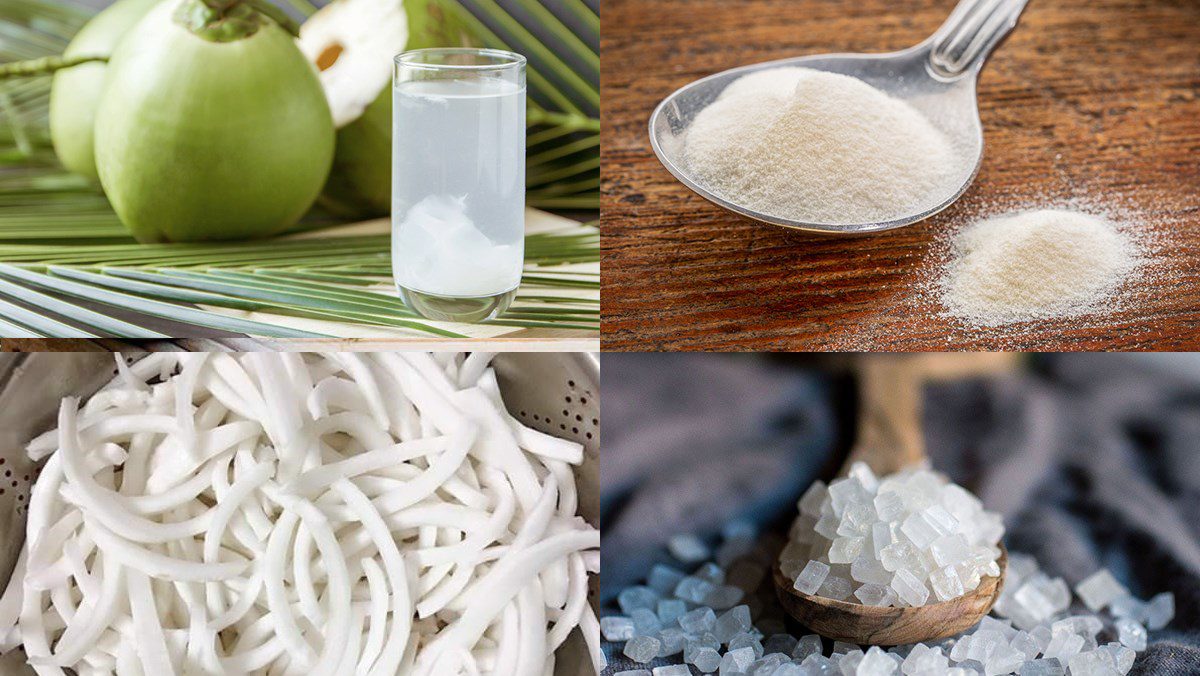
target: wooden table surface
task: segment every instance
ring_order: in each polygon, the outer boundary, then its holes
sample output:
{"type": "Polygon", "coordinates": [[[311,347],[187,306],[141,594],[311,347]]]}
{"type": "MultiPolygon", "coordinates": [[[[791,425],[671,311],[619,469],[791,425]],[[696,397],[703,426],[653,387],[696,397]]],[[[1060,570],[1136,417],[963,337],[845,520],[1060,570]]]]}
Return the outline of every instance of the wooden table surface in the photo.
{"type": "Polygon", "coordinates": [[[1012,349],[1077,350],[1200,349],[1200,2],[1193,0],[1031,0],[1015,30],[984,67],[978,91],[986,145],[982,168],[973,186],[953,207],[924,223],[858,239],[816,236],[763,225],[721,211],[677,182],[656,160],[647,140],[647,119],[658,101],[689,81],[735,66],[811,53],[891,51],[915,44],[936,30],[954,6],[953,0],[605,0],[602,48],[603,147],[602,151],[603,329],[605,350],[865,350],[1012,349]],[[1002,331],[973,329],[949,318],[930,289],[946,254],[949,234],[976,218],[1013,209],[1059,204],[1066,199],[1114,212],[1145,235],[1152,257],[1144,275],[1126,288],[1121,308],[1103,315],[1026,324],[1002,331]]]}

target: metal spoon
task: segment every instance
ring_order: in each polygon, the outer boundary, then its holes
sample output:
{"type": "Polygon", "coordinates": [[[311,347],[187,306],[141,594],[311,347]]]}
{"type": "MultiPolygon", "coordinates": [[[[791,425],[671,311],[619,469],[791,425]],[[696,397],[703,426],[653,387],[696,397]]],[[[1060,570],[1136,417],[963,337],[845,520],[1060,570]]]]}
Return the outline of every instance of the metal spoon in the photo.
{"type": "Polygon", "coordinates": [[[1015,26],[1027,0],[962,0],[939,30],[929,38],[912,48],[886,54],[828,54],[778,60],[727,70],[696,81],[676,91],[661,102],[649,120],[651,145],[662,164],[682,183],[716,205],[758,221],[806,231],[843,234],[875,232],[904,226],[930,217],[954,203],[972,183],[982,158],[983,139],[976,101],[976,77],[990,53],[1015,26]],[[871,223],[840,224],[803,222],[756,211],[718,196],[694,180],[683,158],[686,131],[696,115],[715,100],[732,81],[756,71],[781,67],[803,67],[856,77],[891,96],[908,102],[945,134],[957,151],[974,160],[963,163],[960,187],[951,194],[929,196],[935,206],[913,214],[900,214],[889,220],[871,223]]]}
{"type": "MultiPolygon", "coordinates": [[[[922,384],[925,379],[1004,372],[1013,369],[1016,360],[1010,358],[980,359],[965,355],[935,355],[920,356],[866,355],[860,356],[859,385],[859,423],[856,441],[841,471],[844,477],[854,462],[863,461],[878,475],[889,474],[924,461],[926,457],[921,426],[922,384]]],[[[782,572],[780,562],[772,567],[777,594],[784,609],[801,624],[828,638],[863,645],[898,645],[937,640],[964,631],[978,622],[987,614],[1002,591],[1008,553],[1001,543],[999,560],[1000,576],[983,578],[976,588],[959,597],[918,607],[871,606],[805,594],[795,589],[792,581],[782,572]]]]}

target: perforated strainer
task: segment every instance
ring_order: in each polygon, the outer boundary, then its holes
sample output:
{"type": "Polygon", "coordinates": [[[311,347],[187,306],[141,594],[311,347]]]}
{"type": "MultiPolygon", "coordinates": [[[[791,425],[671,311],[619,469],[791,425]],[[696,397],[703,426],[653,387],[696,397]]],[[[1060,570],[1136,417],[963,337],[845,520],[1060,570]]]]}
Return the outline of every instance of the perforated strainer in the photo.
{"type": "MultiPolygon", "coordinates": [[[[27,459],[24,449],[27,443],[39,434],[54,427],[59,402],[65,395],[91,396],[117,374],[111,353],[37,353],[0,355],[0,592],[7,586],[24,539],[27,501],[32,483],[36,480],[38,468],[27,459]]],[[[546,433],[581,443],[585,449],[584,463],[575,468],[580,514],[599,528],[599,444],[600,438],[599,365],[596,357],[578,353],[507,353],[497,355],[493,362],[508,410],[529,426],[546,433]]],[[[578,676],[592,673],[592,665],[578,630],[559,650],[555,676],[578,676]]],[[[0,659],[0,675],[33,673],[15,653],[6,660],[0,659]]],[[[597,608],[598,580],[593,576],[590,593],[593,608],[597,608]]]]}

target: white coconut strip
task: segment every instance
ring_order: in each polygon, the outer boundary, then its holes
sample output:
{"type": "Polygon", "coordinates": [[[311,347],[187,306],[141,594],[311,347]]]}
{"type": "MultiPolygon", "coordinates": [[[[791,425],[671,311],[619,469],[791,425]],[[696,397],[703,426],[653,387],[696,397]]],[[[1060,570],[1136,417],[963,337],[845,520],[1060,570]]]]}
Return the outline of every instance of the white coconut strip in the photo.
{"type": "Polygon", "coordinates": [[[366,615],[365,611],[357,607],[352,607],[351,616],[347,640],[342,651],[342,657],[333,674],[344,674],[348,676],[357,672],[359,667],[360,654],[363,635],[363,627],[366,615]]]}
{"type": "Polygon", "coordinates": [[[434,427],[442,434],[453,434],[462,429],[466,418],[449,402],[447,397],[443,395],[420,375],[409,363],[395,353],[376,353],[375,357],[397,382],[402,390],[419,412],[421,429],[425,430],[427,425],[434,427]]]}
{"type": "Polygon", "coordinates": [[[234,414],[245,419],[258,420],[261,416],[259,409],[239,395],[216,370],[216,359],[214,359],[213,367],[201,374],[199,385],[207,390],[209,394],[225,408],[234,414]]]}
{"type": "Polygon", "coordinates": [[[575,484],[574,473],[570,467],[561,462],[549,461],[545,465],[556,478],[559,486],[559,515],[572,516],[578,513],[578,497],[575,484]]]}
{"type": "Polygon", "coordinates": [[[539,579],[535,575],[521,590],[517,596],[517,605],[521,629],[518,640],[519,647],[517,665],[514,676],[540,676],[544,667],[546,652],[546,621],[544,600],[539,579]]]}
{"type": "Polygon", "coordinates": [[[367,582],[371,604],[368,619],[368,633],[355,672],[359,676],[366,676],[376,661],[383,648],[390,606],[391,592],[383,570],[373,558],[362,558],[360,564],[367,582]]]}
{"type": "MultiPolygon", "coordinates": [[[[122,492],[122,502],[131,509],[144,516],[148,516],[171,510],[197,499],[199,495],[212,487],[212,481],[210,473],[198,472],[186,480],[160,493],[132,495],[122,492]]],[[[223,469],[227,472],[232,453],[228,457],[224,457],[223,469]]],[[[212,460],[219,464],[225,452],[212,460]]]]}
{"type": "Polygon", "coordinates": [[[580,464],[583,460],[584,446],[581,444],[549,435],[525,426],[506,413],[505,418],[508,425],[515,435],[518,443],[521,448],[531,453],[547,458],[563,461],[572,464],[580,464]]]}
{"type": "Polygon", "coordinates": [[[289,502],[288,509],[296,512],[310,531],[325,564],[328,580],[327,588],[329,608],[329,622],[325,626],[324,644],[313,670],[316,674],[335,674],[348,636],[351,614],[350,591],[351,583],[340,546],[326,519],[315,506],[304,500],[294,499],[289,502]]]}
{"type": "Polygon", "coordinates": [[[477,385],[493,358],[495,353],[485,352],[473,352],[465,358],[457,376],[458,388],[463,389],[477,385]]]}
{"type": "Polygon", "coordinates": [[[314,546],[314,541],[308,529],[301,523],[297,530],[293,546],[292,566],[293,570],[293,589],[296,594],[299,608],[304,617],[317,626],[323,625],[326,620],[324,611],[320,604],[313,580],[312,573],[314,546]]]}
{"type": "Polygon", "coordinates": [[[270,612],[269,616],[276,634],[300,666],[307,668],[317,658],[311,646],[304,639],[298,626],[284,587],[286,558],[288,546],[299,521],[299,516],[293,511],[287,510],[276,522],[270,537],[263,562],[263,579],[270,612]]]}
{"type": "Polygon", "coordinates": [[[442,436],[393,444],[357,455],[342,461],[326,464],[306,472],[284,484],[284,491],[298,495],[310,496],[323,491],[339,479],[356,477],[362,474],[379,471],[420,457],[439,454],[446,450],[451,440],[449,437],[442,436]]]}
{"type": "Polygon", "coordinates": [[[4,635],[15,627],[19,618],[23,599],[25,586],[22,582],[26,577],[27,547],[23,547],[19,550],[17,560],[11,575],[11,580],[0,597],[0,636],[4,635]]]}
{"type": "Polygon", "coordinates": [[[459,389],[452,378],[447,375],[444,368],[440,368],[433,355],[422,352],[402,352],[398,355],[412,366],[424,379],[431,386],[441,395],[448,398],[459,389]]]}
{"type": "Polygon", "coordinates": [[[239,421],[220,426],[196,435],[194,450],[190,452],[183,447],[177,435],[170,436],[157,451],[151,463],[150,474],[146,483],[148,492],[157,492],[167,490],[194,474],[203,464],[220,455],[261,434],[260,424],[253,421],[239,421]]]}
{"type": "Polygon", "coordinates": [[[388,409],[392,427],[389,431],[402,441],[408,441],[419,437],[420,425],[418,413],[399,384],[387,369],[382,366],[377,359],[368,359],[367,364],[379,385],[384,402],[388,409]]]}
{"type": "MultiPolygon", "coordinates": [[[[58,586],[49,590],[52,609],[63,619],[66,624],[69,624],[75,620],[80,604],[76,603],[72,590],[67,586],[58,586]]],[[[91,603],[95,603],[95,598],[93,598],[91,603]]]]}
{"type": "Polygon", "coordinates": [[[224,384],[226,388],[210,387],[215,397],[224,391],[232,395],[232,400],[242,402],[239,406],[230,405],[222,396],[223,403],[232,410],[239,411],[244,418],[262,421],[267,413],[265,401],[259,388],[240,362],[230,354],[216,353],[210,360],[213,371],[224,384]]]}
{"type": "Polygon", "coordinates": [[[55,645],[53,658],[47,662],[61,667],[73,665],[80,661],[120,611],[119,601],[125,594],[125,572],[120,562],[105,557],[101,559],[103,585],[100,594],[92,603],[85,599],[55,645]]]}
{"type": "Polygon", "coordinates": [[[241,473],[230,489],[211,510],[207,512],[209,526],[204,536],[203,553],[204,562],[211,564],[217,563],[225,529],[233,516],[242,508],[242,504],[260,487],[270,479],[274,471],[274,467],[266,463],[257,465],[248,471],[241,473]]]}
{"type": "Polygon", "coordinates": [[[364,410],[368,406],[362,392],[352,381],[336,376],[330,376],[318,382],[311,390],[305,400],[305,405],[309,415],[312,419],[317,420],[329,415],[332,410],[364,410]]]}
{"type": "Polygon", "coordinates": [[[508,475],[517,493],[518,500],[524,512],[530,510],[541,492],[538,480],[529,461],[518,445],[515,437],[484,392],[477,387],[453,393],[451,400],[466,416],[481,428],[477,443],[472,447],[471,455],[484,463],[498,466],[508,475]]]}
{"type": "MultiPolygon", "coordinates": [[[[98,521],[85,517],[84,525],[99,547],[115,560],[120,563],[140,571],[151,577],[167,580],[176,580],[201,582],[225,580],[237,576],[248,567],[248,562],[244,559],[211,564],[180,560],[138,546],[121,538],[106,528],[98,521]]],[[[226,548],[226,555],[236,556],[226,548]]]]}
{"type": "Polygon", "coordinates": [[[554,536],[519,552],[511,552],[497,563],[481,578],[472,585],[468,601],[462,615],[439,634],[418,659],[417,674],[429,674],[434,661],[447,649],[474,645],[503,608],[531,578],[552,562],[575,551],[599,548],[600,532],[593,530],[575,531],[554,536]]]}
{"type": "Polygon", "coordinates": [[[300,414],[300,405],[283,363],[276,353],[256,352],[248,355],[248,359],[258,377],[258,381],[266,408],[263,424],[280,459],[279,476],[289,479],[299,474],[307,446],[301,437],[304,425],[300,414]]]}
{"type": "Polygon", "coordinates": [[[195,442],[196,419],[194,414],[193,401],[195,394],[197,381],[207,359],[208,353],[190,353],[181,357],[181,370],[179,375],[173,380],[175,413],[179,427],[179,437],[185,448],[193,449],[195,442]]]}
{"type": "Polygon", "coordinates": [[[386,430],[391,429],[391,422],[378,385],[369,365],[363,357],[353,352],[335,353],[329,355],[331,359],[343,366],[361,392],[368,405],[368,409],[379,428],[386,430]]]}
{"type": "Polygon", "coordinates": [[[520,625],[517,604],[513,601],[504,607],[498,619],[491,628],[495,635],[497,649],[493,658],[492,671],[496,674],[515,674],[519,648],[519,639],[520,625]]]}
{"type": "Polygon", "coordinates": [[[66,565],[60,566],[55,565],[62,555],[64,542],[79,528],[83,521],[82,513],[76,511],[66,512],[53,526],[37,533],[38,537],[33,541],[35,533],[31,531],[27,538],[24,550],[29,552],[29,573],[25,580],[25,585],[37,590],[45,590],[62,583],[69,574],[69,570],[66,565]]]}
{"type": "Polygon", "coordinates": [[[274,636],[259,645],[244,651],[234,653],[221,659],[221,665],[225,674],[242,674],[251,673],[265,668],[278,658],[284,653],[283,642],[274,636]]]}
{"type": "Polygon", "coordinates": [[[603,652],[600,642],[600,630],[599,623],[591,607],[586,605],[580,621],[580,628],[585,640],[596,674],[602,673],[607,666],[607,660],[603,652]]]}
{"type": "Polygon", "coordinates": [[[140,378],[131,371],[124,355],[120,353],[114,353],[113,355],[118,373],[118,378],[126,388],[137,391],[149,391],[149,387],[144,379],[140,378]]]}
{"type": "Polygon", "coordinates": [[[420,477],[406,483],[404,488],[389,492],[372,501],[381,513],[392,514],[421,501],[431,495],[454,474],[459,465],[463,462],[476,437],[476,428],[471,424],[451,435],[447,449],[437,457],[420,477]]]}
{"type": "Polygon", "coordinates": [[[411,621],[413,610],[405,563],[395,542],[379,514],[375,510],[370,500],[349,481],[343,480],[334,484],[333,489],[355,511],[376,544],[392,593],[391,599],[393,618],[391,629],[380,656],[369,673],[373,676],[389,676],[395,672],[404,655],[404,647],[411,629],[411,621]]]}
{"type": "Polygon", "coordinates": [[[151,674],[177,674],[168,652],[161,622],[157,612],[148,577],[136,570],[127,571],[128,600],[137,641],[137,652],[144,672],[151,674]]]}
{"type": "Polygon", "coordinates": [[[554,652],[559,648],[575,627],[579,625],[583,612],[587,604],[588,586],[588,574],[582,556],[578,552],[572,554],[568,557],[569,573],[569,584],[566,605],[558,616],[546,640],[549,652],[554,652]]]}
{"type": "Polygon", "coordinates": [[[227,608],[225,612],[211,620],[209,626],[210,631],[217,633],[222,631],[245,618],[258,601],[259,596],[263,586],[263,573],[261,568],[254,571],[248,582],[242,588],[236,602],[227,608]]]}

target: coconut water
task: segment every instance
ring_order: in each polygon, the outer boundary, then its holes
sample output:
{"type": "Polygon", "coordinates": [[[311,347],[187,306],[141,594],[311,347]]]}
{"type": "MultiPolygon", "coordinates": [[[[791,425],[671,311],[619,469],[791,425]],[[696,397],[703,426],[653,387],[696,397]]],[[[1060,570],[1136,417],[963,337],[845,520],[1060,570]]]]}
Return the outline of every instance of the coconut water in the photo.
{"type": "Polygon", "coordinates": [[[475,322],[498,314],[510,303],[522,276],[524,236],[525,87],[496,77],[466,75],[461,79],[413,80],[394,85],[393,173],[393,271],[396,284],[407,303],[425,317],[475,322]]]}

